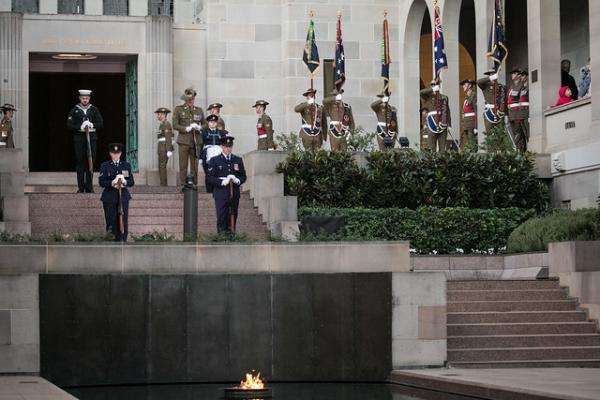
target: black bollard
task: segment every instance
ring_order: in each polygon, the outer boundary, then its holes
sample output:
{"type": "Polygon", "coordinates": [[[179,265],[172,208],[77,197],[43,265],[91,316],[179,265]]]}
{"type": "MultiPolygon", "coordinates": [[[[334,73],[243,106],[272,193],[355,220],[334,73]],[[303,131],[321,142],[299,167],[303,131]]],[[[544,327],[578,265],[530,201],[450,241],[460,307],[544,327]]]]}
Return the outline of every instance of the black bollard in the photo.
{"type": "Polygon", "coordinates": [[[197,189],[193,182],[193,174],[188,174],[183,190],[184,196],[184,213],[183,218],[184,220],[183,241],[197,241],[198,196],[197,189]]]}

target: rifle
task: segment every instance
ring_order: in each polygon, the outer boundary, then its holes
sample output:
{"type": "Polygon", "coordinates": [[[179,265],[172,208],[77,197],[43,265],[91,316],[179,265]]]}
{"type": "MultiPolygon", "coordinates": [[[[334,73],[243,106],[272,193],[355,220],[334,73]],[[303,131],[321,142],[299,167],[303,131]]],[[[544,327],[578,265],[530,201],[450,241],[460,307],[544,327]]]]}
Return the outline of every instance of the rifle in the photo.
{"type": "Polygon", "coordinates": [[[125,232],[124,221],[124,216],[122,202],[122,185],[120,179],[117,184],[118,194],[118,217],[119,229],[121,236],[123,236],[125,232]]]}
{"type": "Polygon", "coordinates": [[[90,172],[93,176],[93,161],[91,148],[91,144],[89,131],[89,127],[87,126],[86,125],[85,130],[87,145],[88,165],[88,167],[90,172]]]}
{"type": "Polygon", "coordinates": [[[229,183],[230,194],[229,203],[229,218],[230,230],[232,234],[235,234],[236,226],[233,203],[234,199],[234,190],[233,186],[234,184],[231,180],[229,183]]]}

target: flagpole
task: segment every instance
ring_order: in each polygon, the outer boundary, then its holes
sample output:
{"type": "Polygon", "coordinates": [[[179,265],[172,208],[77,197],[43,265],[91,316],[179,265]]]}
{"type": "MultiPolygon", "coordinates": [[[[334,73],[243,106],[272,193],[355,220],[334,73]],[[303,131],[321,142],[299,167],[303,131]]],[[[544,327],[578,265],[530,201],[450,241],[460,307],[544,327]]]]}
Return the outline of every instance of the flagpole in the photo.
{"type": "MultiPolygon", "coordinates": [[[[310,76],[310,89],[313,90],[314,88],[314,72],[310,71],[312,72],[309,72],[310,76]]],[[[315,14],[314,10],[310,10],[309,13],[309,17],[311,21],[314,19],[315,14]]]]}

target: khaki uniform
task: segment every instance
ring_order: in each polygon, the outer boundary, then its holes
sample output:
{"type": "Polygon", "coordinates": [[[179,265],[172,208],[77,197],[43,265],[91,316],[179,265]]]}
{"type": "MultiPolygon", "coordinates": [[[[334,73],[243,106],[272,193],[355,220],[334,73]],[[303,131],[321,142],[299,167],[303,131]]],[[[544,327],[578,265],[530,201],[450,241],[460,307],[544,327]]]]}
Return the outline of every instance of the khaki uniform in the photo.
{"type": "MultiPolygon", "coordinates": [[[[494,105],[494,85],[488,76],[487,76],[478,80],[477,83],[483,94],[485,101],[487,107],[494,105]]],[[[496,90],[496,101],[495,103],[498,108],[498,115],[502,117],[506,114],[506,87],[497,81],[496,90]]],[[[490,123],[487,119],[484,118],[484,122],[486,130],[487,131],[495,125],[504,126],[504,118],[499,123],[495,124],[490,123]]]]}
{"type": "Polygon", "coordinates": [[[437,119],[438,117],[439,124],[446,127],[439,133],[433,133],[428,128],[428,136],[429,148],[433,151],[437,151],[441,153],[446,152],[446,143],[448,132],[448,127],[451,127],[451,116],[449,106],[449,101],[447,96],[440,93],[437,97],[431,88],[421,90],[420,95],[422,102],[422,106],[431,111],[428,113],[435,113],[437,119]]]}
{"type": "Polygon", "coordinates": [[[173,132],[171,124],[167,121],[163,121],[159,126],[159,130],[157,135],[158,145],[159,174],[160,178],[160,186],[167,186],[167,164],[169,159],[167,156],[167,152],[169,151],[173,152],[173,132]]]}
{"type": "Polygon", "coordinates": [[[204,113],[201,107],[189,107],[184,104],[175,107],[172,119],[174,129],[178,131],[177,142],[178,146],[179,162],[180,184],[182,185],[186,182],[188,163],[190,164],[190,169],[194,176],[194,184],[197,184],[198,168],[198,149],[202,148],[201,138],[199,129],[186,132],[186,128],[194,122],[204,127],[206,124],[204,113]]]}
{"type": "Polygon", "coordinates": [[[265,151],[271,149],[275,149],[273,124],[271,118],[267,114],[263,114],[258,118],[256,127],[258,139],[257,150],[265,151]]]}
{"type": "Polygon", "coordinates": [[[509,121],[517,150],[523,153],[527,151],[527,145],[529,138],[529,126],[528,122],[529,116],[529,94],[527,85],[519,81],[519,82],[512,82],[507,95],[507,104],[509,121]]]}
{"type": "Polygon", "coordinates": [[[219,116],[219,118],[217,122],[217,130],[226,131],[225,125],[225,121],[223,120],[221,116],[219,116]]]}
{"type": "Polygon", "coordinates": [[[398,125],[396,108],[379,99],[371,104],[371,109],[375,112],[378,121],[377,132],[377,140],[380,151],[387,151],[393,148],[396,142],[397,136],[397,127],[398,125]],[[384,136],[391,138],[392,143],[392,147],[386,147],[384,143],[384,136]]]}
{"type": "Polygon", "coordinates": [[[0,122],[0,149],[10,148],[14,148],[13,130],[12,125],[12,120],[2,118],[0,122]]]}
{"type": "Polygon", "coordinates": [[[345,151],[347,148],[347,136],[350,131],[355,129],[355,124],[351,107],[346,103],[340,100],[335,100],[335,97],[329,97],[324,100],[323,108],[326,122],[328,119],[327,129],[332,151],[345,151]]]}
{"type": "Polygon", "coordinates": [[[477,109],[477,96],[475,91],[473,88],[470,93],[466,95],[463,105],[461,115],[461,122],[462,128],[460,138],[460,149],[464,150],[467,143],[477,144],[477,136],[475,132],[477,128],[477,117],[476,113],[477,109]]]}
{"type": "Polygon", "coordinates": [[[315,151],[321,148],[324,140],[326,141],[327,137],[322,125],[323,123],[323,107],[317,103],[309,104],[308,102],[304,102],[297,105],[294,110],[301,115],[303,127],[298,131],[302,140],[305,149],[315,151]],[[312,130],[313,134],[308,133],[304,130],[305,126],[308,131],[312,130]],[[312,127],[316,127],[313,130],[312,127]]]}

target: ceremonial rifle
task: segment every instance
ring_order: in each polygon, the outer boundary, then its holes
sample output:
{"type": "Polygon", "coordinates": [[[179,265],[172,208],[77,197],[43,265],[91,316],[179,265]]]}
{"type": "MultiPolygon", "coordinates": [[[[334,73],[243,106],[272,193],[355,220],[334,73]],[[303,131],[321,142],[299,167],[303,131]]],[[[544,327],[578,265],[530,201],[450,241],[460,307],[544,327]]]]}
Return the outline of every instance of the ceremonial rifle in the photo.
{"type": "Polygon", "coordinates": [[[235,234],[236,226],[234,211],[234,204],[233,206],[234,198],[234,185],[233,181],[230,180],[229,185],[230,192],[229,205],[229,218],[230,230],[232,234],[235,234]]]}
{"type": "Polygon", "coordinates": [[[91,174],[93,175],[93,160],[91,148],[91,143],[90,139],[89,126],[86,126],[85,129],[87,149],[88,163],[88,167],[91,174]]]}
{"type": "Polygon", "coordinates": [[[122,185],[121,180],[118,180],[117,184],[118,194],[118,216],[119,230],[121,235],[124,235],[125,230],[124,225],[124,216],[122,202],[122,185]]]}

